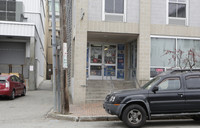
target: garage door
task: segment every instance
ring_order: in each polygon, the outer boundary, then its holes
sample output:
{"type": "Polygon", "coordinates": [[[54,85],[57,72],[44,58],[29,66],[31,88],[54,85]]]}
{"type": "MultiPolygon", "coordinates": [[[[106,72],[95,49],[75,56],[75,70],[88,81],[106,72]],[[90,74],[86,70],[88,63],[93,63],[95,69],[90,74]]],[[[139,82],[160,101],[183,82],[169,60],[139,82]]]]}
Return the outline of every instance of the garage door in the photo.
{"type": "Polygon", "coordinates": [[[21,65],[25,63],[25,43],[12,43],[4,42],[0,42],[0,64],[6,64],[21,65]]]}

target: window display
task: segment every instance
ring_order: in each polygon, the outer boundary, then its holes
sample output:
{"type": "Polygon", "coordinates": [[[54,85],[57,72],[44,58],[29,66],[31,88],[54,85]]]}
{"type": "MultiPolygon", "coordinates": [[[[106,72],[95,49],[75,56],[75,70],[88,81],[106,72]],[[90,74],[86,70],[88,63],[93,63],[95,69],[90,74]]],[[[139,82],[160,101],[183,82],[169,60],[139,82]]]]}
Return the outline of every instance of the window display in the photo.
{"type": "Polygon", "coordinates": [[[95,76],[101,76],[102,75],[101,71],[102,73],[102,66],[91,66],[90,71],[90,75],[95,76]]]}
{"type": "Polygon", "coordinates": [[[102,46],[100,45],[91,45],[91,63],[102,63],[102,46]]]}
{"type": "Polygon", "coordinates": [[[104,68],[104,76],[115,76],[115,66],[108,66],[104,68]]]}
{"type": "Polygon", "coordinates": [[[104,48],[104,55],[105,53],[104,58],[105,64],[115,64],[116,62],[116,46],[114,45],[105,45],[104,48]]]}

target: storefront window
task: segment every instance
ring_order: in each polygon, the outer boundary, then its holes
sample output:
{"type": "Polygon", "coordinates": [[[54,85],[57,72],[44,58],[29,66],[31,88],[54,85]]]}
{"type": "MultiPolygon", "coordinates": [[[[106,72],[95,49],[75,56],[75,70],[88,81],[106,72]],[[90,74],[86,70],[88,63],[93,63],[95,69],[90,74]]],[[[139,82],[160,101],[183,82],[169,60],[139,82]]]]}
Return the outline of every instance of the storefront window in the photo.
{"type": "Polygon", "coordinates": [[[91,45],[91,63],[102,63],[102,46],[100,45],[91,45]]]}
{"type": "MultiPolygon", "coordinates": [[[[198,67],[200,67],[200,55],[199,57],[200,53],[200,40],[196,40],[182,39],[178,39],[177,42],[177,49],[179,49],[183,51],[184,52],[182,57],[185,58],[187,58],[188,54],[188,51],[191,50],[195,52],[195,58],[197,62],[195,66],[198,67]]],[[[181,63],[181,65],[176,65],[179,67],[185,67],[185,63],[181,63]]],[[[187,67],[189,66],[188,64],[187,67]]],[[[178,62],[177,64],[179,64],[178,62]]]]}
{"type": "Polygon", "coordinates": [[[169,60],[171,57],[171,55],[167,54],[165,55],[166,50],[169,50],[174,51],[176,48],[176,39],[160,38],[152,38],[151,41],[151,66],[155,66],[168,67],[173,67],[175,66],[175,62],[173,61],[170,62],[169,60]]]}
{"type": "Polygon", "coordinates": [[[196,68],[200,67],[200,40],[195,39],[191,39],[171,38],[164,38],[154,37],[152,38],[151,39],[151,76],[154,76],[161,72],[170,68],[189,68],[189,63],[188,60],[189,60],[191,64],[190,65],[195,64],[192,68],[196,68]],[[167,53],[166,54],[166,50],[171,51],[167,53]],[[189,51],[191,51],[194,53],[189,53],[189,51]],[[180,52],[177,51],[181,51],[181,55],[180,52]]]}
{"type": "Polygon", "coordinates": [[[105,45],[104,48],[104,58],[105,64],[116,64],[116,45],[105,45]]]}
{"type": "Polygon", "coordinates": [[[104,68],[104,76],[115,76],[115,70],[116,72],[115,66],[108,66],[104,68]]]}
{"type": "Polygon", "coordinates": [[[90,75],[95,76],[101,76],[102,75],[101,71],[102,73],[102,66],[91,66],[90,71],[90,75]]]}

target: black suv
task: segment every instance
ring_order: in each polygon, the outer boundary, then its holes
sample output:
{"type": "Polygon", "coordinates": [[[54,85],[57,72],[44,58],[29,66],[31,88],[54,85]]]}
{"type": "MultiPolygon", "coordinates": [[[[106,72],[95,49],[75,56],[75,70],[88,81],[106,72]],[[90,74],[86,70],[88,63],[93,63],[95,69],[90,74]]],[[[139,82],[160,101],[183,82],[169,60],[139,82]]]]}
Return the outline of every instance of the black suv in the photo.
{"type": "Polygon", "coordinates": [[[109,114],[116,115],[128,126],[134,128],[138,128],[144,125],[147,120],[151,120],[152,117],[175,116],[188,116],[192,118],[196,121],[200,121],[200,70],[175,70],[168,72],[163,73],[151,80],[139,89],[135,90],[126,90],[117,92],[107,95],[107,96],[103,105],[104,108],[109,114]]]}

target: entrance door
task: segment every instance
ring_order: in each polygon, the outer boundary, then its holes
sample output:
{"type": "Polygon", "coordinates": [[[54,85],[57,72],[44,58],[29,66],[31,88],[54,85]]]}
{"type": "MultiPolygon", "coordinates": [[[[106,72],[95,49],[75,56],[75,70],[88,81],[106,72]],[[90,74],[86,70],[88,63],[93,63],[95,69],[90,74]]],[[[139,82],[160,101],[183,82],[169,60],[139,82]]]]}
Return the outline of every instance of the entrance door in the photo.
{"type": "Polygon", "coordinates": [[[102,77],[102,66],[103,60],[102,62],[103,46],[101,45],[95,45],[91,44],[90,49],[90,58],[89,56],[90,60],[89,58],[90,62],[90,65],[89,70],[90,68],[89,73],[89,78],[94,79],[101,79],[102,77]]]}
{"type": "Polygon", "coordinates": [[[116,73],[117,63],[116,56],[117,50],[116,45],[104,45],[104,61],[103,65],[104,71],[103,69],[104,73],[104,79],[116,79],[117,74],[116,73]]]}
{"type": "Polygon", "coordinates": [[[89,71],[89,78],[92,79],[116,79],[117,73],[116,71],[117,67],[117,57],[116,59],[117,51],[117,46],[115,45],[109,45],[95,44],[91,44],[90,47],[89,71]]]}

